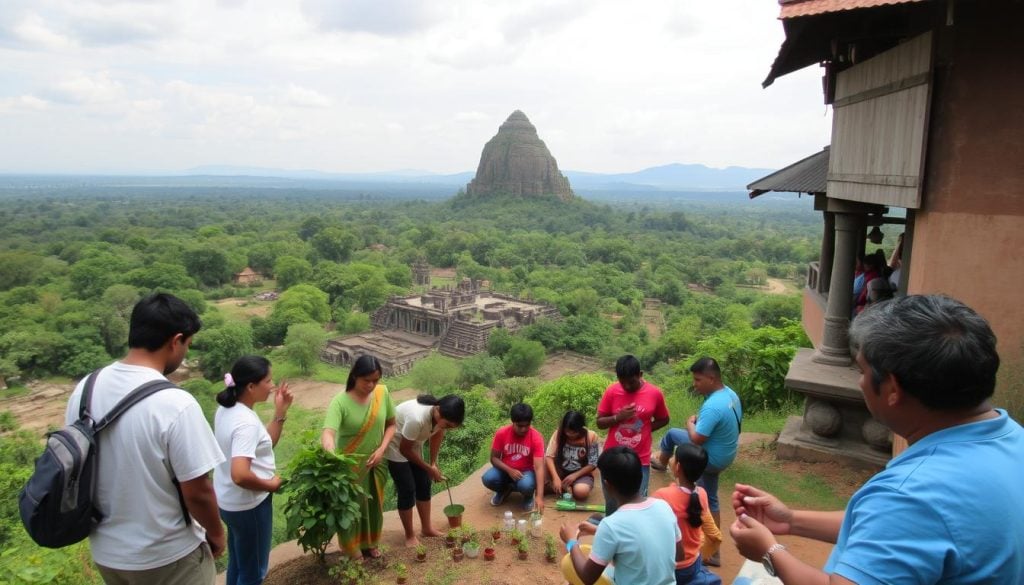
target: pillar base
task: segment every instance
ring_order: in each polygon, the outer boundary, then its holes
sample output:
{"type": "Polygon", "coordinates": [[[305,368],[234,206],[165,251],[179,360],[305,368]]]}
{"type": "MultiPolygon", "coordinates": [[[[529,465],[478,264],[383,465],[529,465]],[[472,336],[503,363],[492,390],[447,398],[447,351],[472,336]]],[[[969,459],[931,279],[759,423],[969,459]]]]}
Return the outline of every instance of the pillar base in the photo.
{"type": "Polygon", "coordinates": [[[851,365],[853,361],[848,351],[829,348],[823,347],[815,351],[810,361],[826,365],[839,366],[847,366],[851,365]]]}

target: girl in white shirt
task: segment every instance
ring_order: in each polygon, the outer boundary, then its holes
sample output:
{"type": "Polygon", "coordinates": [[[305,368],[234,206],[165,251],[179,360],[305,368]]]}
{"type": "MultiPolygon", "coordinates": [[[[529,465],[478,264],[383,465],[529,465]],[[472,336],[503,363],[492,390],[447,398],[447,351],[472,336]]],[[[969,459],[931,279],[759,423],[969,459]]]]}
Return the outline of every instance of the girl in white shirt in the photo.
{"type": "Polygon", "coordinates": [[[214,482],[221,517],[228,527],[228,550],[227,585],[258,585],[265,578],[268,567],[272,528],[272,493],[279,489],[282,479],[277,475],[273,449],[281,435],[287,412],[293,399],[285,381],[275,389],[272,378],[270,361],[260,356],[244,356],[238,360],[224,379],[226,388],[215,397],[220,405],[215,414],[214,433],[226,460],[215,469],[214,482]],[[253,409],[254,403],[266,401],[274,391],[274,418],[265,426],[253,409]]]}

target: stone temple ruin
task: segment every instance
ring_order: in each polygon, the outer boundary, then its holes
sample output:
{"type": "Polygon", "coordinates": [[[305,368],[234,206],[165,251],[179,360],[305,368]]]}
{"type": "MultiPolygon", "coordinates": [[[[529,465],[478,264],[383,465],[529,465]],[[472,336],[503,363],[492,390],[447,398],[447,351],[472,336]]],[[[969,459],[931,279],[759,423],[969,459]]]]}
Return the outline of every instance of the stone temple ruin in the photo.
{"type": "Polygon", "coordinates": [[[322,356],[325,362],[346,366],[363,354],[372,354],[381,360],[385,376],[401,375],[409,372],[414,363],[436,349],[441,353],[453,357],[466,357],[484,352],[492,329],[502,327],[513,332],[542,318],[561,319],[556,307],[486,290],[478,281],[465,279],[455,287],[434,288],[421,294],[392,298],[372,315],[371,323],[374,332],[348,336],[328,342],[322,356]]]}

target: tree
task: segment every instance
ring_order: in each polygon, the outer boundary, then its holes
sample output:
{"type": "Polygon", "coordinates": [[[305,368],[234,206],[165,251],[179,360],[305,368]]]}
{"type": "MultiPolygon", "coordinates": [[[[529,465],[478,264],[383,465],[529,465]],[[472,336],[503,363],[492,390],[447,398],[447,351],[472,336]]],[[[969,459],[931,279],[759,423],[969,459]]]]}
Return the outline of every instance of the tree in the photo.
{"type": "Polygon", "coordinates": [[[203,352],[200,361],[200,368],[206,378],[212,380],[217,379],[230,370],[236,360],[243,356],[254,352],[252,328],[247,324],[235,323],[228,323],[220,327],[204,331],[196,337],[195,346],[203,352]]]}
{"type": "Polygon", "coordinates": [[[545,359],[545,353],[544,346],[538,342],[514,337],[508,350],[502,358],[507,374],[511,376],[534,376],[543,364],[545,359]]]}
{"type": "Polygon", "coordinates": [[[415,363],[410,373],[414,387],[424,392],[440,395],[456,388],[460,372],[459,366],[453,359],[445,357],[437,353],[432,353],[431,355],[415,363]]]}
{"type": "Polygon", "coordinates": [[[369,331],[371,328],[370,314],[359,312],[347,312],[338,316],[338,321],[337,326],[339,331],[346,334],[354,334],[369,331]]]}
{"type": "Polygon", "coordinates": [[[487,350],[489,355],[502,358],[511,346],[512,341],[512,337],[506,328],[497,328],[491,330],[487,345],[487,350]]]}
{"type": "Polygon", "coordinates": [[[274,266],[274,273],[280,290],[286,291],[293,286],[304,282],[308,282],[312,274],[313,270],[311,264],[307,261],[303,259],[290,256],[281,256],[277,260],[274,266]]]}
{"type": "MultiPolygon", "coordinates": [[[[308,321],[314,321],[321,324],[328,322],[331,317],[331,312],[327,294],[314,286],[306,284],[300,284],[291,287],[281,294],[272,311],[272,316],[289,314],[306,316],[308,321]]],[[[301,321],[291,321],[291,325],[301,321]]]]}
{"type": "Polygon", "coordinates": [[[285,343],[285,354],[287,358],[296,364],[304,375],[312,373],[326,344],[327,335],[321,326],[314,323],[300,323],[288,327],[285,343]]]}
{"type": "Polygon", "coordinates": [[[483,353],[463,359],[460,365],[461,370],[459,381],[461,387],[468,388],[478,384],[491,388],[497,380],[505,377],[505,370],[502,359],[483,353]]]}
{"type": "Polygon", "coordinates": [[[205,286],[214,287],[230,281],[232,277],[227,256],[222,250],[212,247],[198,247],[185,251],[183,258],[183,263],[188,273],[205,286]]]}
{"type": "Polygon", "coordinates": [[[350,232],[334,226],[322,229],[310,239],[310,244],[323,259],[339,262],[346,262],[350,257],[352,252],[358,243],[357,237],[350,232]]]}
{"type": "Polygon", "coordinates": [[[542,384],[526,398],[526,402],[532,406],[534,411],[534,426],[546,435],[556,428],[561,418],[568,409],[577,410],[591,417],[596,413],[598,404],[605,389],[611,380],[607,375],[598,373],[567,376],[542,384]]]}

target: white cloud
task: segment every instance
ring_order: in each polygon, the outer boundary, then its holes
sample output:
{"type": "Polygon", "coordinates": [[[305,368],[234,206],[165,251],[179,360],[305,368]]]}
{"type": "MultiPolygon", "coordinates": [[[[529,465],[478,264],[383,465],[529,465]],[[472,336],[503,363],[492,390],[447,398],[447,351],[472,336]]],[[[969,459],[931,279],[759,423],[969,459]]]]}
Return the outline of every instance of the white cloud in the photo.
{"type": "Polygon", "coordinates": [[[288,104],[300,107],[315,108],[325,108],[332,106],[332,100],[328,97],[314,90],[289,84],[285,99],[288,104]]]}
{"type": "Polygon", "coordinates": [[[328,31],[361,32],[385,36],[401,36],[422,31],[436,22],[439,16],[433,7],[434,3],[420,0],[304,0],[301,7],[308,18],[320,28],[328,31]]]}
{"type": "Polygon", "coordinates": [[[830,121],[821,103],[819,72],[813,68],[782,78],[767,91],[759,87],[783,40],[775,3],[758,0],[732,0],[695,7],[677,0],[644,0],[635,4],[612,0],[280,0],[270,3],[241,0],[4,0],[0,25],[0,167],[63,170],[120,167],[181,169],[209,163],[348,171],[418,168],[451,173],[475,168],[482,147],[514,108],[527,113],[563,169],[616,172],[675,162],[768,167],[788,164],[827,143],[830,121]],[[48,138],[57,131],[64,141],[58,150],[48,138]]]}
{"type": "Polygon", "coordinates": [[[52,101],[70,104],[98,104],[112,102],[124,96],[124,89],[121,83],[111,78],[109,72],[99,72],[93,75],[81,73],[70,76],[58,81],[43,91],[43,95],[52,101]]]}

